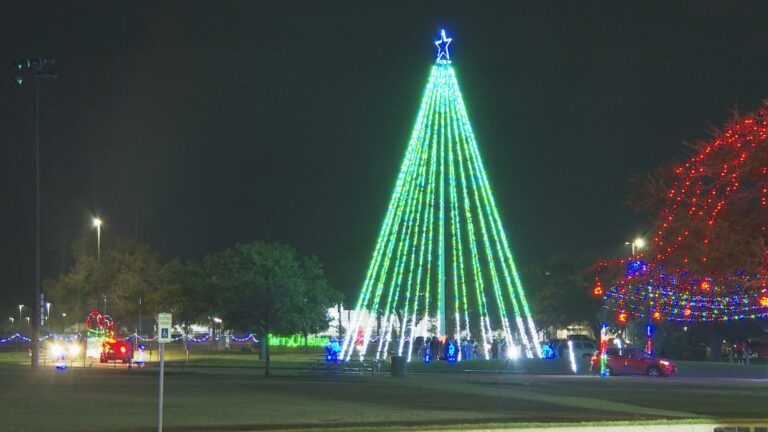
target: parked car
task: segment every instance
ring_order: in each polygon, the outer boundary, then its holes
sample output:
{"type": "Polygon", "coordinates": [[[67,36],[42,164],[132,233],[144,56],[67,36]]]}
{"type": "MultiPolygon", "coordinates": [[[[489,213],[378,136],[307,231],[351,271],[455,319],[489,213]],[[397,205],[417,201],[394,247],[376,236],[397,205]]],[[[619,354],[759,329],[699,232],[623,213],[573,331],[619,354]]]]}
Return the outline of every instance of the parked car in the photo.
{"type": "MultiPolygon", "coordinates": [[[[647,375],[652,377],[661,376],[669,376],[676,372],[677,368],[673,362],[667,359],[653,356],[639,349],[628,349],[620,350],[614,347],[608,350],[607,355],[607,371],[608,375],[647,375]]],[[[591,370],[594,372],[600,372],[600,356],[597,354],[592,357],[591,364],[591,370]]]]}
{"type": "Polygon", "coordinates": [[[557,345],[556,353],[558,357],[570,357],[569,349],[573,348],[574,359],[585,358],[591,358],[598,350],[597,343],[592,340],[568,340],[564,341],[560,341],[557,345]],[[570,341],[570,347],[568,346],[570,341]]]}
{"type": "Polygon", "coordinates": [[[109,361],[120,361],[123,363],[129,363],[133,357],[133,350],[130,344],[123,340],[115,338],[109,338],[103,343],[100,358],[100,363],[105,363],[109,361]]]}

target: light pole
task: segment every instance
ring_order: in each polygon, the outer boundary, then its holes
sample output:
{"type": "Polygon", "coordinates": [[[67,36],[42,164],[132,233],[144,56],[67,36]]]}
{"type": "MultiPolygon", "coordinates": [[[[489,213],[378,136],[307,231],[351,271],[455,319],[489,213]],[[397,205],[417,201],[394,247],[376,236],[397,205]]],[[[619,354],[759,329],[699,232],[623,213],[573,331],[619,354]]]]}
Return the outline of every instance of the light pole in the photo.
{"type": "Polygon", "coordinates": [[[49,332],[50,332],[50,325],[49,321],[50,317],[50,312],[51,304],[50,302],[46,302],[46,314],[45,318],[46,326],[49,332]]]}
{"type": "Polygon", "coordinates": [[[99,262],[100,264],[101,234],[101,227],[103,223],[101,219],[97,217],[93,219],[93,226],[96,227],[97,231],[97,262],[99,262]]]}
{"type": "Polygon", "coordinates": [[[22,317],[22,311],[24,307],[23,303],[18,306],[19,312],[19,321],[21,325],[22,317]]]}
{"type": "MultiPolygon", "coordinates": [[[[653,332],[652,317],[653,313],[652,302],[652,289],[650,285],[647,286],[648,310],[648,321],[645,329],[646,337],[646,351],[651,354],[652,348],[652,338],[653,332]]],[[[626,242],[626,244],[631,244],[632,252],[632,257],[634,258],[637,252],[645,247],[645,241],[641,236],[630,242],[626,242]]]]}
{"type": "Polygon", "coordinates": [[[15,82],[20,86],[24,84],[25,76],[33,78],[35,90],[35,167],[34,186],[35,190],[34,209],[34,298],[32,317],[32,331],[30,337],[30,342],[32,354],[32,367],[36,369],[39,365],[39,347],[38,334],[42,309],[40,287],[40,166],[40,90],[42,82],[56,79],[57,75],[48,70],[56,61],[49,58],[31,58],[25,60],[13,61],[18,73],[14,78],[15,82]]]}
{"type": "Polygon", "coordinates": [[[636,255],[636,251],[641,249],[645,247],[645,242],[643,238],[639,237],[637,238],[631,242],[625,242],[626,245],[631,245],[632,256],[634,257],[636,255]]]}

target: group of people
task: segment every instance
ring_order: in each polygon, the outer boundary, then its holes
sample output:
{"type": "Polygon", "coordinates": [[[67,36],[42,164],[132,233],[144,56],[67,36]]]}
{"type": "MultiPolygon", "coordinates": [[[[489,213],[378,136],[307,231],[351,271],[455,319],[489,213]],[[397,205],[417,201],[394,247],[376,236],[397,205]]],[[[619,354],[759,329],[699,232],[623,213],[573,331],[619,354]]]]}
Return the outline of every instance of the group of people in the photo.
{"type": "Polygon", "coordinates": [[[737,340],[733,345],[730,353],[731,361],[734,362],[734,361],[738,364],[749,364],[749,358],[751,354],[750,348],[748,340],[737,340]]]}
{"type": "Polygon", "coordinates": [[[464,341],[460,343],[455,340],[437,337],[417,337],[414,341],[414,351],[420,359],[428,363],[433,360],[437,360],[454,361],[459,358],[459,354],[462,359],[470,359],[476,351],[475,346],[469,341],[464,341]]]}
{"type": "MultiPolygon", "coordinates": [[[[440,360],[453,361],[460,355],[461,360],[468,360],[479,357],[485,357],[486,353],[482,345],[475,340],[463,340],[460,342],[454,339],[449,340],[443,337],[417,337],[414,341],[414,352],[418,354],[419,358],[427,362],[434,360],[440,360]]],[[[494,340],[488,349],[488,356],[493,359],[501,358],[505,358],[507,347],[504,340],[496,341],[494,340]]]]}

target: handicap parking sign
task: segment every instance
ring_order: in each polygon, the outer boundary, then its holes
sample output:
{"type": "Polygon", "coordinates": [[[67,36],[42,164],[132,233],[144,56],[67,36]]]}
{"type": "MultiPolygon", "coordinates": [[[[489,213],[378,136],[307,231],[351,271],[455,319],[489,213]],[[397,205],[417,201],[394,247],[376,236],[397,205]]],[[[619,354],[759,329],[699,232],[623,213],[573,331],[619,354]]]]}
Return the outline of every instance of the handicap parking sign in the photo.
{"type": "Polygon", "coordinates": [[[171,336],[170,332],[172,327],[172,315],[169,313],[159,313],[158,316],[158,328],[159,332],[158,337],[158,343],[166,343],[171,342],[171,336]]]}

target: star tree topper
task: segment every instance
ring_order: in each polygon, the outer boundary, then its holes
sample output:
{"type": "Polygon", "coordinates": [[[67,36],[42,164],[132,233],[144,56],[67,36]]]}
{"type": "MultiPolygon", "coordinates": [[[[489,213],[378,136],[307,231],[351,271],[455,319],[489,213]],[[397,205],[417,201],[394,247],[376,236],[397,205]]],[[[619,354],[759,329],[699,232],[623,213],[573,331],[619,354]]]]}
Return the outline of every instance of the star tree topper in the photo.
{"type": "Polygon", "coordinates": [[[449,46],[452,41],[452,38],[447,38],[445,30],[441,30],[441,39],[434,42],[437,47],[436,63],[450,63],[450,57],[448,49],[449,46]]]}

